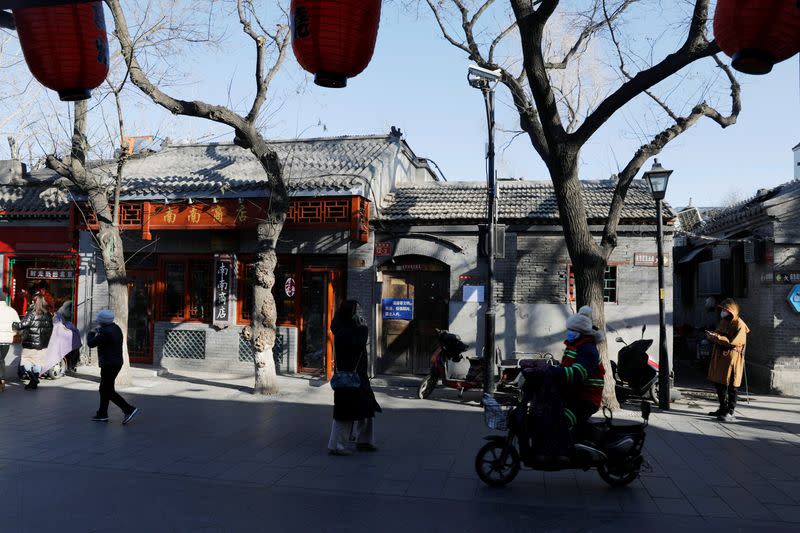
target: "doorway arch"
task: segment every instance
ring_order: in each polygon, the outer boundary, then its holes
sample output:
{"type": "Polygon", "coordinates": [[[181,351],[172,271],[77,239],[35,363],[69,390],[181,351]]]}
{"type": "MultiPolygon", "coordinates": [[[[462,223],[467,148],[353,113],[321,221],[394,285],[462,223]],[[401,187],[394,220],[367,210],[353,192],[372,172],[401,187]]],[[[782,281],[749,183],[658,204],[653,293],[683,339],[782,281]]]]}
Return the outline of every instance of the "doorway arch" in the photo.
{"type": "Polygon", "coordinates": [[[379,267],[383,280],[381,292],[380,318],[381,322],[381,350],[380,371],[389,374],[427,374],[430,369],[430,358],[436,346],[436,329],[447,329],[449,317],[450,285],[450,267],[444,263],[429,257],[417,255],[407,255],[394,258],[379,267]]]}

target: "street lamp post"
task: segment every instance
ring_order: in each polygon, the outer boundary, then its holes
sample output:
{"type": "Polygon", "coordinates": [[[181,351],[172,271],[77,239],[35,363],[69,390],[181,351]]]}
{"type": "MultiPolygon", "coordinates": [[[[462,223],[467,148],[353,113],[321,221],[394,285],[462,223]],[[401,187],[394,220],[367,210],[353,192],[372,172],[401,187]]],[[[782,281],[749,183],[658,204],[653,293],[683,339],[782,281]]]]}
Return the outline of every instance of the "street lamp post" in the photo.
{"type": "Polygon", "coordinates": [[[495,364],[494,363],[496,319],[494,305],[493,282],[494,272],[496,209],[496,194],[494,132],[494,88],[501,75],[499,70],[491,71],[471,64],[468,70],[468,81],[471,87],[480,89],[483,95],[486,109],[488,132],[487,161],[487,230],[485,238],[487,261],[487,281],[485,291],[485,303],[486,307],[485,318],[484,360],[484,392],[493,393],[495,364]]]}
{"type": "Polygon", "coordinates": [[[670,367],[667,349],[665,310],[664,264],[663,243],[663,223],[662,202],[665,197],[666,190],[669,178],[673,171],[665,169],[655,158],[652,168],[644,173],[644,177],[649,187],[656,204],[657,212],[657,237],[659,304],[659,327],[660,331],[659,354],[659,385],[658,402],[660,410],[670,410],[670,367]]]}

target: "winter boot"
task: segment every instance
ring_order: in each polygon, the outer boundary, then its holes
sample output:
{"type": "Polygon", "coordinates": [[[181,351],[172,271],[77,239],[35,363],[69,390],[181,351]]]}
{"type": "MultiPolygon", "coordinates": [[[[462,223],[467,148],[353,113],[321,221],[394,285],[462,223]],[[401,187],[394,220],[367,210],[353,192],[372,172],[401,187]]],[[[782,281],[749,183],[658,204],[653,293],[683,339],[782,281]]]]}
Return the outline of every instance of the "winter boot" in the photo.
{"type": "Polygon", "coordinates": [[[39,382],[39,374],[32,371],[28,373],[30,380],[28,384],[23,387],[27,390],[33,390],[37,389],[39,382]]]}

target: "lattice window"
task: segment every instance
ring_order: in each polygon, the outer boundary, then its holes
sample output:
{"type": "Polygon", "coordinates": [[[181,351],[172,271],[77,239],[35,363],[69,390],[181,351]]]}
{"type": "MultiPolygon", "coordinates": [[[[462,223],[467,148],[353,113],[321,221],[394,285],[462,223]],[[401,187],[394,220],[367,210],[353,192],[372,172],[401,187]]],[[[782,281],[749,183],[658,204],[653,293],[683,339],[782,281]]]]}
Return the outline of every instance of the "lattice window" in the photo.
{"type": "Polygon", "coordinates": [[[254,347],[250,341],[245,340],[244,336],[240,333],[239,337],[238,356],[239,361],[244,362],[254,362],[254,347]]]}
{"type": "Polygon", "coordinates": [[[138,203],[134,204],[128,203],[122,203],[120,207],[119,222],[121,226],[140,226],[142,222],[142,204],[138,203]]]}
{"type": "Polygon", "coordinates": [[[322,199],[311,199],[295,200],[291,202],[287,221],[296,224],[350,224],[350,198],[340,199],[320,198],[322,199]]]}
{"type": "Polygon", "coordinates": [[[191,330],[169,330],[165,332],[165,339],[163,349],[163,356],[167,358],[173,358],[191,360],[204,360],[206,357],[205,352],[206,338],[205,331],[191,330]]]}
{"type": "MultiPolygon", "coordinates": [[[[119,221],[121,227],[141,227],[143,219],[143,207],[142,203],[130,203],[124,202],[120,204],[119,221]]],[[[80,211],[77,216],[78,216],[79,223],[83,224],[87,227],[96,229],[98,222],[96,214],[88,203],[83,203],[78,206],[80,211]]]]}
{"type": "MultiPolygon", "coordinates": [[[[607,266],[604,271],[603,288],[603,294],[604,302],[617,303],[617,266],[607,266]]],[[[571,267],[569,268],[568,291],[568,297],[570,302],[575,302],[575,284],[574,273],[571,267]]]]}
{"type": "MultiPolygon", "coordinates": [[[[251,342],[245,340],[244,336],[240,332],[239,339],[239,344],[238,357],[240,362],[254,362],[254,354],[255,350],[251,342]]],[[[284,359],[287,346],[283,336],[279,330],[276,334],[275,343],[273,349],[273,356],[276,366],[280,367],[284,359]]]]}

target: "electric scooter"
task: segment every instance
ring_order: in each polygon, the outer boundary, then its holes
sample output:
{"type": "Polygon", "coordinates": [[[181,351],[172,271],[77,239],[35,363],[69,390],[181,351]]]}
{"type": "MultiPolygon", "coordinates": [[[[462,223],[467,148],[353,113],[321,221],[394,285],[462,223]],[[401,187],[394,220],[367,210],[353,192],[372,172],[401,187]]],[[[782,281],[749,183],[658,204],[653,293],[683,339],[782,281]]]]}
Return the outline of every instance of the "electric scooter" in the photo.
{"type": "Polygon", "coordinates": [[[627,420],[614,421],[609,414],[603,421],[590,420],[576,428],[575,443],[567,462],[540,462],[533,453],[533,443],[538,439],[553,439],[552,435],[530,434],[526,421],[528,403],[517,395],[497,396],[484,395],[484,414],[487,425],[490,429],[506,431],[506,435],[491,435],[485,438],[488,442],[477,453],[474,465],[479,478],[488,485],[494,487],[504,486],[512,481],[523,466],[536,470],[551,471],[574,469],[588,470],[596,467],[601,478],[612,487],[620,487],[630,484],[638,477],[642,468],[648,468],[642,453],[651,406],[649,402],[641,401],[642,422],[627,420]]]}
{"type": "Polygon", "coordinates": [[[612,374],[615,381],[615,390],[618,400],[623,401],[630,399],[646,399],[658,403],[658,388],[659,364],[648,356],[647,351],[653,344],[653,340],[643,338],[647,325],[642,325],[642,338],[628,344],[620,337],[615,338],[617,342],[625,344],[618,352],[617,362],[611,361],[612,374]]]}

